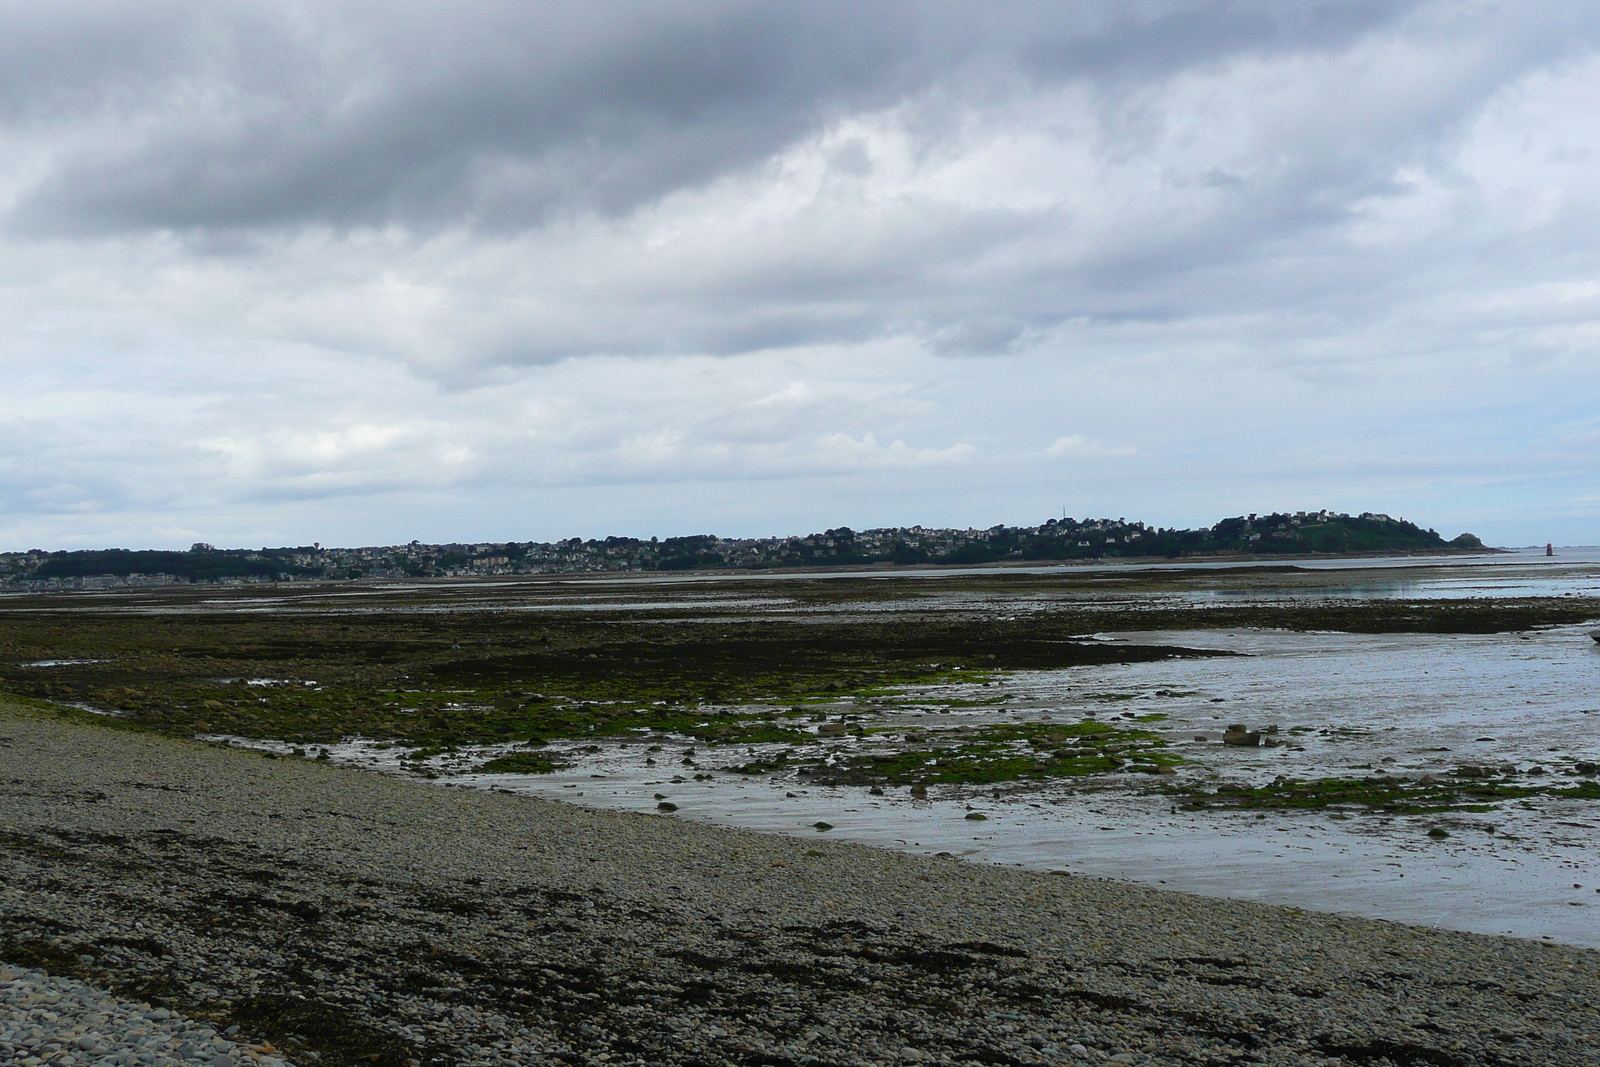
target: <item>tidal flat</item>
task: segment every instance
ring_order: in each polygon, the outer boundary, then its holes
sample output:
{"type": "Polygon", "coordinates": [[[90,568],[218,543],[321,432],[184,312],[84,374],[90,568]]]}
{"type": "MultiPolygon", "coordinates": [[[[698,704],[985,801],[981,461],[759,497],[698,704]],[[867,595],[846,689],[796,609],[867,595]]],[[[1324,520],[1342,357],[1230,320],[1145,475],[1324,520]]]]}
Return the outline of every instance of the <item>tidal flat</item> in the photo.
{"type": "Polygon", "coordinates": [[[575,804],[814,837],[820,833],[906,851],[1125,879],[1209,894],[1494,933],[1600,946],[1594,830],[1600,827],[1600,648],[1584,633],[1600,615],[1596,559],[1569,555],[1258,564],[1073,567],[952,571],[537,578],[499,581],[167,588],[0,599],[0,689],[20,697],[101,713],[135,729],[202,738],[451,785],[535,794],[575,804]]]}

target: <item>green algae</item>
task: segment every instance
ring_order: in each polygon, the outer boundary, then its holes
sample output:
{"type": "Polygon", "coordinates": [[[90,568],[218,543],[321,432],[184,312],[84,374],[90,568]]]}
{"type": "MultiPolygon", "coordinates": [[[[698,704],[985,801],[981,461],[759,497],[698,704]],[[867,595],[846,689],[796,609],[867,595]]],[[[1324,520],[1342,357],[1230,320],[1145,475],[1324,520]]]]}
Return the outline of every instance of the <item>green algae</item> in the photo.
{"type": "MultiPolygon", "coordinates": [[[[749,603],[782,602],[781,615],[746,606],[707,607],[704,584],[651,583],[649,607],[624,602],[640,592],[580,581],[475,586],[422,584],[363,601],[319,586],[236,589],[209,587],[127,592],[96,600],[62,596],[17,597],[0,610],[0,691],[56,705],[81,704],[115,713],[130,727],[174,734],[228,734],[307,747],[358,737],[414,748],[673,733],[710,745],[816,742],[805,719],[816,711],[981,708],[1004,702],[975,688],[1017,672],[1217,654],[1209,651],[1104,642],[1084,635],[1107,631],[1260,626],[1369,632],[1487,632],[1577,621],[1600,611],[1596,601],[1321,603],[1193,608],[1069,603],[1015,617],[971,610],[964,596],[1054,595],[1099,579],[995,572],[931,582],[906,578],[753,580],[737,586],[749,603]]],[[[1076,752],[1070,759],[976,750],[953,755],[950,773],[1003,773],[1021,776],[1079,772],[1099,757],[1076,752]]],[[[1132,573],[1123,584],[1130,590],[1164,590],[1175,578],[1132,573]]],[[[1122,703],[1132,694],[1106,692],[1095,697],[1122,703]]]]}
{"type": "Polygon", "coordinates": [[[307,745],[357,737],[418,747],[626,735],[640,730],[682,733],[710,743],[800,743],[811,737],[797,719],[845,703],[887,710],[908,703],[945,709],[998,703],[968,690],[1006,671],[1211,654],[1175,648],[1111,647],[1079,639],[1060,620],[941,620],[848,616],[806,621],[750,621],[735,611],[711,617],[674,610],[620,612],[602,617],[576,610],[528,616],[509,612],[444,611],[424,592],[413,606],[385,604],[382,612],[321,615],[175,611],[164,613],[0,611],[0,690],[55,703],[79,702],[117,712],[143,728],[178,734],[217,733],[307,745]],[[26,666],[40,660],[68,661],[47,670],[26,666]]]}
{"type": "Polygon", "coordinates": [[[897,751],[836,753],[829,758],[813,758],[799,767],[799,773],[846,785],[915,785],[938,784],[987,785],[1008,782],[1079,778],[1129,768],[1154,773],[1183,761],[1165,750],[1166,740],[1146,730],[1118,728],[1095,722],[1068,724],[1033,722],[976,728],[966,733],[941,729],[937,739],[924,737],[897,751]],[[930,739],[945,743],[928,746],[930,739]]]}
{"type": "Polygon", "coordinates": [[[472,773],[497,774],[543,774],[566,768],[571,765],[536,753],[516,752],[491,759],[473,768],[472,773]]]}
{"type": "Polygon", "coordinates": [[[1544,796],[1572,799],[1600,799],[1600,783],[1586,780],[1571,787],[1506,779],[1486,780],[1476,777],[1459,777],[1410,779],[1391,776],[1366,776],[1358,778],[1332,777],[1313,779],[1279,778],[1259,788],[1226,783],[1208,791],[1201,787],[1171,788],[1164,792],[1187,798],[1189,809],[1322,809],[1340,807],[1358,808],[1385,813],[1415,815],[1449,812],[1487,812],[1497,810],[1502,802],[1544,796]]]}

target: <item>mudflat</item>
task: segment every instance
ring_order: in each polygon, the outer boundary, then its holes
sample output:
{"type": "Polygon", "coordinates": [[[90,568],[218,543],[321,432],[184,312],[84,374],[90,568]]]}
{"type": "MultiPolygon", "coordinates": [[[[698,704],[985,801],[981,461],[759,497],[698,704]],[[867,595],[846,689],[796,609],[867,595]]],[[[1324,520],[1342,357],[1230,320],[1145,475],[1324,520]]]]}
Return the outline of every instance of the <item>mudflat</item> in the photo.
{"type": "MultiPolygon", "coordinates": [[[[0,957],[236,1031],[230,1061],[255,1059],[265,1042],[293,1063],[409,1065],[500,1063],[803,1064],[984,1063],[1564,1065],[1600,1063],[1600,952],[1201,898],[1108,881],[1042,874],[578,807],[404,779],[154,735],[91,717],[4,704],[0,711],[0,957]]],[[[116,1062],[117,1049],[100,1047],[95,1062],[116,1062]]]]}

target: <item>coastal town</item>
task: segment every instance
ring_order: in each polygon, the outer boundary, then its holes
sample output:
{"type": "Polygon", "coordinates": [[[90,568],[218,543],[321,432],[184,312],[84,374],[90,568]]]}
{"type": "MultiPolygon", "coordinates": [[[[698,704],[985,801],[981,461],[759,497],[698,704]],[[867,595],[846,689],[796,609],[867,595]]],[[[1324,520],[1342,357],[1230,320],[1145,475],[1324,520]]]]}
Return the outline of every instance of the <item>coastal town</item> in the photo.
{"type": "Polygon", "coordinates": [[[1471,533],[1450,540],[1405,520],[1369,511],[1356,515],[1321,510],[1242,515],[1194,530],[1162,527],[1125,519],[1051,519],[1039,525],[957,529],[916,526],[857,530],[841,527],[803,536],[728,538],[708,534],[647,539],[613,536],[597,539],[396,545],[347,548],[310,546],[232,550],[198,542],[186,551],[133,550],[31,551],[0,554],[0,588],[27,593],[195,583],[242,583],[483,577],[508,575],[735,569],[755,570],[851,566],[971,565],[1127,558],[1169,559],[1223,555],[1295,555],[1472,551],[1484,547],[1471,533]]]}

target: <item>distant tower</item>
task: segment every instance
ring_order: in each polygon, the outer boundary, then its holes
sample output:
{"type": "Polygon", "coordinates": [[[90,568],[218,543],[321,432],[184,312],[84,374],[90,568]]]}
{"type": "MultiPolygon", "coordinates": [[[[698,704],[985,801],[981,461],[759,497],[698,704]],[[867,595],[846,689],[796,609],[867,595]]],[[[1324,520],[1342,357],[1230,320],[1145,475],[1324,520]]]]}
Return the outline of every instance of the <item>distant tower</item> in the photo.
{"type": "Polygon", "coordinates": [[[1553,543],[1548,543],[1545,547],[1545,554],[1548,558],[1548,556],[1553,556],[1553,543]]]}

